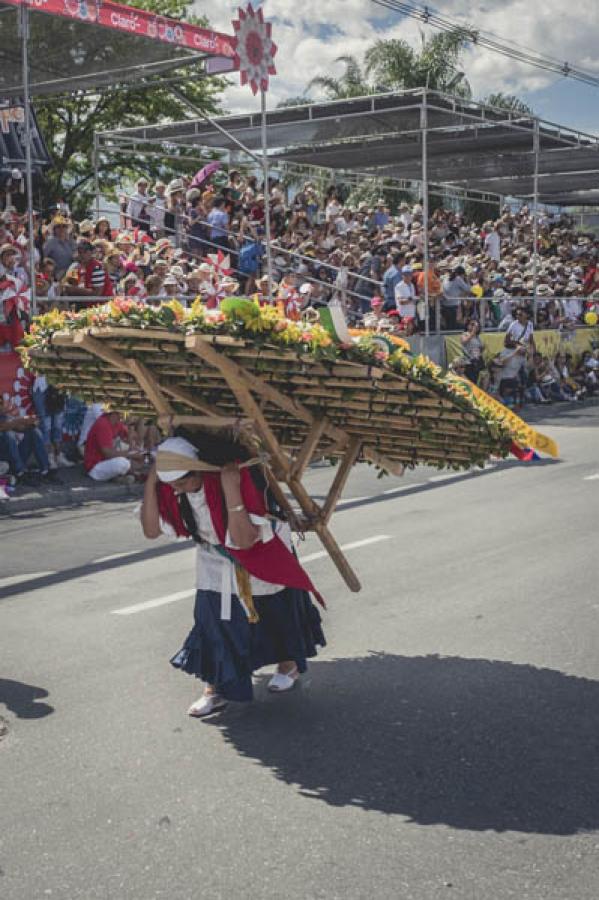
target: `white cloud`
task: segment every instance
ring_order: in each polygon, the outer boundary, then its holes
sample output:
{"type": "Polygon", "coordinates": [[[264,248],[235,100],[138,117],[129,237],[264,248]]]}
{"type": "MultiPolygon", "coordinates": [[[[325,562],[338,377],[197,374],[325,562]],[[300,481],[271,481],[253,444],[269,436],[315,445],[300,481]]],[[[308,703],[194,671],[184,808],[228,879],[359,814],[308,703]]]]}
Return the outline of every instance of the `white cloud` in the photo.
{"type": "MultiPolygon", "coordinates": [[[[320,74],[339,74],[343,68],[334,62],[337,57],[348,54],[361,58],[369,45],[378,38],[402,37],[413,43],[419,40],[420,24],[414,20],[395,16],[369,0],[264,0],[264,15],[273,22],[273,37],[279,48],[276,61],[278,75],[272,79],[269,106],[289,96],[302,94],[311,78],[320,74]]],[[[599,73],[599,55],[597,40],[599,25],[599,5],[596,0],[578,0],[575,11],[561,0],[544,0],[543,4],[530,0],[483,0],[476,10],[470,0],[437,0],[436,9],[450,18],[464,21],[481,30],[493,32],[503,41],[510,40],[575,66],[599,73]]],[[[464,55],[464,67],[476,97],[499,91],[518,94],[535,92],[547,88],[559,80],[559,76],[515,61],[487,50],[471,48],[464,55]]],[[[195,9],[208,17],[213,27],[232,34],[231,19],[235,16],[239,3],[227,0],[215,4],[210,0],[196,0],[195,9]]],[[[247,88],[241,89],[236,85],[228,90],[225,100],[227,107],[233,111],[256,109],[256,101],[247,88]]]]}

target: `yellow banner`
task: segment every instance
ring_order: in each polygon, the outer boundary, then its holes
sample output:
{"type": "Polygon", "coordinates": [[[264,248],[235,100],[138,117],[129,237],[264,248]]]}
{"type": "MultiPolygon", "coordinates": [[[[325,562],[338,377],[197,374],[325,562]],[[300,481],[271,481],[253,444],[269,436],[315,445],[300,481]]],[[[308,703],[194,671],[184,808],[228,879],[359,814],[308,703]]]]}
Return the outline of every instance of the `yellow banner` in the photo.
{"type": "Polygon", "coordinates": [[[501,423],[508,431],[512,441],[520,447],[526,449],[534,449],[548,454],[555,458],[559,457],[559,448],[553,440],[530,427],[527,423],[497,400],[465,378],[450,374],[446,377],[450,383],[454,385],[454,393],[469,399],[474,407],[482,413],[490,413],[495,421],[501,423]]]}
{"type": "Polygon", "coordinates": [[[559,458],[559,449],[557,444],[550,438],[536,431],[523,420],[500,402],[475,385],[469,382],[472,392],[478,401],[480,405],[492,410],[497,414],[501,415],[506,423],[510,427],[514,441],[521,447],[531,448],[545,453],[555,458],[559,458]]]}
{"type": "MultiPolygon", "coordinates": [[[[558,352],[571,353],[576,362],[583,352],[592,349],[592,342],[599,338],[598,329],[579,328],[572,332],[561,332],[557,330],[551,330],[535,331],[534,336],[535,342],[538,352],[547,357],[554,357],[558,352]]],[[[490,359],[504,348],[505,332],[494,333],[481,333],[480,337],[484,346],[484,356],[486,360],[490,359]]],[[[448,366],[455,358],[463,355],[460,335],[450,335],[445,338],[445,347],[448,366]]]]}

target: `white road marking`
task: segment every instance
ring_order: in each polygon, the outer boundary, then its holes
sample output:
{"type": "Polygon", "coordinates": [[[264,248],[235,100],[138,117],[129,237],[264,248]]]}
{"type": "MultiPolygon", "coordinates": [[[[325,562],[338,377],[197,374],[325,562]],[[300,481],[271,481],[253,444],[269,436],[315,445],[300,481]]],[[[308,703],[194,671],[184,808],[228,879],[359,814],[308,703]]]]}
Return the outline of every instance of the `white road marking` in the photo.
{"type": "Polygon", "coordinates": [[[430,482],[440,482],[461,477],[469,473],[463,472],[452,472],[450,473],[446,473],[431,477],[427,480],[430,482]]]}
{"type": "Polygon", "coordinates": [[[191,597],[195,594],[195,590],[185,590],[161,597],[129,606],[110,611],[116,615],[130,615],[167,604],[191,597]]]}
{"type": "Polygon", "coordinates": [[[9,576],[1,579],[0,580],[0,588],[9,586],[55,574],[56,574],[55,570],[47,571],[9,576]]]}
{"type": "Polygon", "coordinates": [[[372,498],[369,496],[363,496],[359,497],[349,498],[339,500],[336,506],[352,503],[360,502],[372,498]]]}
{"type": "Polygon", "coordinates": [[[597,473],[589,476],[585,476],[583,480],[599,480],[599,473],[597,473]]]}
{"type": "Polygon", "coordinates": [[[384,495],[388,495],[403,492],[408,490],[417,488],[421,487],[425,483],[412,483],[388,489],[383,492],[384,495]]]}
{"type": "MultiPolygon", "coordinates": [[[[113,615],[130,615],[167,604],[192,597],[195,593],[195,590],[185,590],[161,597],[129,606],[110,611],[113,615]]],[[[391,535],[377,535],[367,538],[340,546],[342,551],[346,551],[369,545],[391,539],[391,535]]],[[[306,563],[328,556],[327,551],[322,550],[299,558],[301,563],[306,563]]]]}
{"type": "Polygon", "coordinates": [[[92,560],[92,564],[93,563],[97,564],[125,558],[132,556],[140,552],[138,549],[133,551],[123,552],[110,555],[99,558],[92,560]]]}
{"type": "MultiPolygon", "coordinates": [[[[339,548],[343,551],[346,551],[391,539],[391,535],[378,535],[358,541],[343,545],[339,548]]],[[[328,556],[327,550],[323,550],[301,557],[299,561],[303,564],[309,562],[328,556]]]]}

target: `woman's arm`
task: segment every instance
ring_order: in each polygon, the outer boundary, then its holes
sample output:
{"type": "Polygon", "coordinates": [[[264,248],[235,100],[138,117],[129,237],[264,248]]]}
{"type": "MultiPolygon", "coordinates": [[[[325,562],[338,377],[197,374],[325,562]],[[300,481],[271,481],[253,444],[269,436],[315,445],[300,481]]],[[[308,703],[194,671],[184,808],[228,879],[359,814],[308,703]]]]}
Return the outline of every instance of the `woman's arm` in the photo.
{"type": "Polygon", "coordinates": [[[238,466],[234,463],[228,463],[221,471],[221,480],[227,511],[229,533],[234,544],[241,549],[247,549],[258,541],[260,534],[260,529],[252,523],[242,501],[240,482],[240,472],[238,466]]]}
{"type": "Polygon", "coordinates": [[[141,511],[141,520],[142,528],[145,538],[154,539],[158,537],[162,534],[162,530],[160,526],[160,521],[157,492],[157,477],[155,465],[153,465],[148,474],[144,489],[144,494],[141,511]]]}

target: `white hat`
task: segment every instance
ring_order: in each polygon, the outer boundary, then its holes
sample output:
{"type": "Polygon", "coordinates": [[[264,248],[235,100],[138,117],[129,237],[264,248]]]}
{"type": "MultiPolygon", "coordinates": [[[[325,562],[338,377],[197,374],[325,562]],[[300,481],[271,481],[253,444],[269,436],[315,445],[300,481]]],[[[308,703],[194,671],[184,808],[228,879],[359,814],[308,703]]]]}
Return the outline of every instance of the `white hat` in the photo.
{"type": "Polygon", "coordinates": [[[166,193],[170,195],[177,192],[185,192],[185,186],[182,179],[176,178],[169,183],[167,189],[166,193]]]}
{"type": "MultiPolygon", "coordinates": [[[[170,437],[161,443],[157,449],[158,453],[163,452],[175,453],[193,460],[197,460],[198,456],[197,449],[188,441],[184,438],[180,437],[170,437]]],[[[171,483],[185,476],[189,470],[171,471],[161,471],[157,466],[157,475],[160,481],[167,483],[171,483]]]]}

